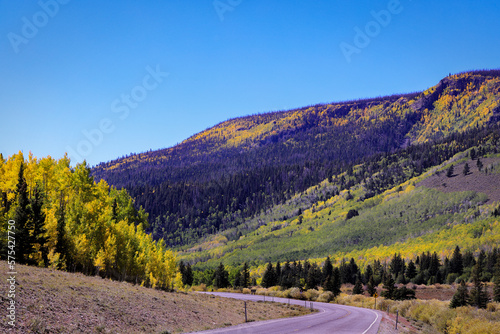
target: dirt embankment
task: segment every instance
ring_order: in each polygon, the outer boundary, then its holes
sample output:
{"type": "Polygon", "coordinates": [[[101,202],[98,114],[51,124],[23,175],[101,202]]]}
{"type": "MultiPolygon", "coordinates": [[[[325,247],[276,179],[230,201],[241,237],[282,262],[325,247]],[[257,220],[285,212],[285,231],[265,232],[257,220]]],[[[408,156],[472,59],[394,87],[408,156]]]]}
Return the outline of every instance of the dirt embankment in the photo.
{"type": "MultiPolygon", "coordinates": [[[[0,332],[6,333],[179,333],[234,325],[244,322],[244,307],[241,301],[224,299],[212,296],[193,293],[171,293],[130,284],[77,274],[39,268],[18,265],[16,279],[16,328],[11,331],[6,319],[6,310],[8,305],[6,279],[7,265],[6,261],[0,261],[2,288],[1,296],[3,315],[0,324],[0,332]]],[[[247,302],[248,319],[257,321],[303,314],[308,311],[296,306],[292,307],[275,303],[247,302]]]]}

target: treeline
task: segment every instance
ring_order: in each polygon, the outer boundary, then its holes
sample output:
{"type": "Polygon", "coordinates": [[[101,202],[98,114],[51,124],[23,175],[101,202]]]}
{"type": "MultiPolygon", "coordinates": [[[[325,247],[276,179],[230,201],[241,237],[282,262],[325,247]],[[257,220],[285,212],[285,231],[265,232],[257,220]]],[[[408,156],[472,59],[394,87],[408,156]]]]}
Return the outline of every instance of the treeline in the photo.
{"type": "Polygon", "coordinates": [[[0,234],[2,259],[7,259],[7,254],[12,255],[16,263],[49,267],[88,274],[99,274],[104,277],[127,281],[170,290],[177,272],[175,254],[167,249],[163,241],[155,241],[143,229],[148,226],[147,215],[143,209],[136,210],[132,199],[125,190],[118,190],[102,181],[96,184],[90,174],[90,169],[85,163],[70,167],[70,160],[66,157],[56,161],[50,157],[37,159],[30,155],[26,161],[21,152],[5,160],[0,153],[0,215],[2,222],[0,234]],[[7,227],[11,232],[7,241],[7,227]]]}
{"type": "MultiPolygon", "coordinates": [[[[473,286],[470,292],[465,288],[465,298],[454,297],[451,307],[455,307],[468,304],[485,308],[488,300],[500,301],[500,250],[495,248],[487,252],[482,250],[475,256],[471,251],[467,251],[463,254],[457,245],[451,257],[440,258],[436,253],[422,253],[413,260],[406,260],[400,254],[396,254],[388,261],[383,262],[377,260],[361,269],[353,258],[349,260],[343,259],[338,266],[333,266],[329,257],[320,265],[307,261],[297,261],[273,264],[269,261],[262,277],[250,276],[247,262],[242,266],[226,269],[222,263],[215,269],[208,269],[202,272],[190,270],[191,280],[184,283],[197,285],[203,284],[217,288],[247,288],[260,282],[260,286],[267,288],[278,286],[283,290],[294,288],[298,288],[306,290],[322,287],[324,291],[330,291],[335,296],[339,295],[342,284],[353,284],[353,294],[367,294],[371,296],[375,294],[378,286],[382,284],[383,296],[390,299],[399,300],[415,298],[415,291],[406,287],[407,283],[432,285],[437,283],[444,284],[461,283],[462,288],[458,292],[462,297],[464,290],[465,282],[472,282],[473,286]],[[485,282],[494,282],[494,292],[492,297],[486,291],[485,282]]],[[[187,271],[181,271],[184,277],[187,271]]]]}

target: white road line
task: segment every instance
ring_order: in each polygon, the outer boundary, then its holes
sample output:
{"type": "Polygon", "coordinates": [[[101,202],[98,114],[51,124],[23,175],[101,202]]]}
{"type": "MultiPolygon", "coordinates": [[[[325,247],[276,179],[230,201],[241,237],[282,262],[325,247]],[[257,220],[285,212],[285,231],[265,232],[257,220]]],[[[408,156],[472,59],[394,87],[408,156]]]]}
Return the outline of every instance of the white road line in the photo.
{"type": "Polygon", "coordinates": [[[375,319],[371,324],[362,334],[366,334],[368,332],[378,319],[379,315],[378,313],[370,310],[372,312],[376,314],[376,318],[375,319]]]}

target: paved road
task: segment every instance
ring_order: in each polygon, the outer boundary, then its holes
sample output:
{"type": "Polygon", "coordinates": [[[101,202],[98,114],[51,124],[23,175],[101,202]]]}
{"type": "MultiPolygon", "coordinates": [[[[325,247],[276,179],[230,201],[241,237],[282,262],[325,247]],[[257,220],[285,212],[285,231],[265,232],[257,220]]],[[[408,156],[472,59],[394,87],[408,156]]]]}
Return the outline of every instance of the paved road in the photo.
{"type": "MultiPolygon", "coordinates": [[[[325,303],[313,302],[313,308],[319,311],[319,312],[304,316],[289,318],[247,323],[235,326],[223,328],[200,332],[205,334],[214,333],[229,333],[233,334],[254,333],[271,334],[276,333],[307,333],[320,334],[324,333],[353,334],[376,334],[378,330],[382,316],[381,312],[368,309],[325,303]]],[[[242,294],[208,292],[211,294],[223,297],[254,301],[263,300],[265,296],[242,294]]],[[[304,306],[306,302],[290,299],[290,303],[304,306]]],[[[284,298],[274,298],[275,302],[289,303],[289,300],[284,298]]],[[[266,301],[272,301],[271,297],[265,297],[266,301]]],[[[307,307],[310,307],[310,302],[307,302],[307,307]]]]}

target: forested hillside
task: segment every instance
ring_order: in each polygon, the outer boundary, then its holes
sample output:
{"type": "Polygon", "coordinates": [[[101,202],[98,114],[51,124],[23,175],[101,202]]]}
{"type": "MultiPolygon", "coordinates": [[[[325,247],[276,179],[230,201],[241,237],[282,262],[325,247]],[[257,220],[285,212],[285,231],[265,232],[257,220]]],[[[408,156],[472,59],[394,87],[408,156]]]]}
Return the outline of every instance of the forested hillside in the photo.
{"type": "MultiPolygon", "coordinates": [[[[377,174],[365,187],[370,191],[364,195],[368,197],[383,192],[390,185],[418,175],[427,168],[440,163],[473,144],[448,145],[456,134],[480,131],[496,124],[500,118],[500,70],[467,72],[446,77],[435,86],[421,93],[417,93],[311,106],[293,110],[248,116],[226,121],[191,137],[175,147],[129,156],[93,167],[92,174],[96,180],[104,179],[118,188],[126,188],[137,203],[149,213],[150,230],[156,240],[163,237],[169,246],[189,245],[210,234],[233,229],[275,205],[284,203],[295,195],[335,175],[346,174],[362,180],[377,170],[378,160],[386,154],[409,147],[403,154],[417,155],[422,148],[411,150],[416,144],[429,145],[428,157],[407,159],[409,166],[403,167],[392,161],[393,169],[384,171],[391,175],[377,174]],[[367,161],[362,172],[351,174],[353,166],[367,161]],[[378,180],[379,175],[386,179],[386,185],[378,180]],[[431,146],[437,141],[442,142],[441,147],[431,146]]],[[[353,185],[356,180],[343,177],[325,198],[353,185]]]]}
{"type": "Polygon", "coordinates": [[[96,184],[90,175],[90,168],[84,164],[78,164],[74,168],[70,166],[70,160],[66,157],[56,160],[50,157],[38,159],[30,154],[27,160],[21,152],[6,159],[0,154],[0,216],[3,222],[0,229],[1,258],[17,263],[35,265],[85,273],[143,284],[147,286],[170,289],[177,274],[175,254],[171,250],[167,250],[163,241],[155,241],[143,231],[147,224],[147,214],[142,209],[136,210],[132,199],[124,189],[118,190],[102,181],[96,184]]]}

